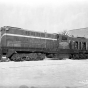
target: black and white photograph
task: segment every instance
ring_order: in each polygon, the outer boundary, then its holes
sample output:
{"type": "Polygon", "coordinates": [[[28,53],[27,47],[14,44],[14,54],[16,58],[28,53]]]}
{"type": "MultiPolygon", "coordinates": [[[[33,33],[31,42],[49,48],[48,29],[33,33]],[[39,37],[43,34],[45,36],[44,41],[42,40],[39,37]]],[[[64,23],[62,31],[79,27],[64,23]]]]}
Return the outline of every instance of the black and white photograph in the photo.
{"type": "Polygon", "coordinates": [[[0,88],[88,88],[88,0],[0,0],[0,88]]]}

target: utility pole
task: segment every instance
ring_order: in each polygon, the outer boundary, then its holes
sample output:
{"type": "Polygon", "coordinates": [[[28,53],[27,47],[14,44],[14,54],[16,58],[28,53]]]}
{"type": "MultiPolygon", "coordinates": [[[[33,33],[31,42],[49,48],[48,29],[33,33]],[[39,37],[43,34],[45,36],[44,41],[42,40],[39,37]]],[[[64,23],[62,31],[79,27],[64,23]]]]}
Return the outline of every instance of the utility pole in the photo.
{"type": "Polygon", "coordinates": [[[46,36],[47,38],[46,34],[46,30],[44,30],[45,36],[45,49],[46,47],[46,36]]]}

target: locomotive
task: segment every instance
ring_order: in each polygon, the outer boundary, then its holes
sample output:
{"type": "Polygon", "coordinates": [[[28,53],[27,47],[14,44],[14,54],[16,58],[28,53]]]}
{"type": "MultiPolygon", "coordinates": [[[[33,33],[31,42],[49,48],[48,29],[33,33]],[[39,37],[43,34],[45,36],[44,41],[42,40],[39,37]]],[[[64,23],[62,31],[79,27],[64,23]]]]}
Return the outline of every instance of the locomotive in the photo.
{"type": "Polygon", "coordinates": [[[87,48],[88,42],[86,38],[79,37],[75,38],[76,37],[70,37],[66,35],[59,34],[53,33],[54,34],[43,32],[32,31],[16,27],[6,26],[3,27],[1,27],[0,34],[0,58],[2,62],[3,60],[4,55],[6,57],[5,61],[6,60],[9,58],[10,61],[30,61],[43,60],[45,57],[50,58],[56,60],[60,60],[64,58],[75,59],[84,59],[88,58],[88,46],[87,48]]]}

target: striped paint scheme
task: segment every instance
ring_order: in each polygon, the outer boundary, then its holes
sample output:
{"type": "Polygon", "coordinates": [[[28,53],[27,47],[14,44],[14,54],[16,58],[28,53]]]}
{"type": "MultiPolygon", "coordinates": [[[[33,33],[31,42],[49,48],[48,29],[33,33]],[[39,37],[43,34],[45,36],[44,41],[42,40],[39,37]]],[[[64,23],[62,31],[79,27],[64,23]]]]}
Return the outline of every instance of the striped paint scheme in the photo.
{"type": "Polygon", "coordinates": [[[16,34],[5,33],[1,36],[1,40],[4,36],[15,36],[20,37],[33,38],[41,39],[52,40],[56,40],[58,39],[49,38],[41,37],[29,36],[16,34]]]}

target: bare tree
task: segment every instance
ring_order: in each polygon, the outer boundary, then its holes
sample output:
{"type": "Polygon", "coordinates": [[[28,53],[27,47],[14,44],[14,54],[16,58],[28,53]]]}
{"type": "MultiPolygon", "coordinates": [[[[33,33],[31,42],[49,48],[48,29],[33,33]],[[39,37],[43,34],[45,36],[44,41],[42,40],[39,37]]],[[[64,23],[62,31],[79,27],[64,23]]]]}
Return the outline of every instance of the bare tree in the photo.
{"type": "Polygon", "coordinates": [[[74,35],[72,35],[68,32],[70,31],[64,30],[61,32],[57,34],[66,35],[70,37],[74,37],[74,35]]]}
{"type": "Polygon", "coordinates": [[[66,30],[64,30],[60,33],[63,35],[68,35],[68,31],[66,30]]]}

